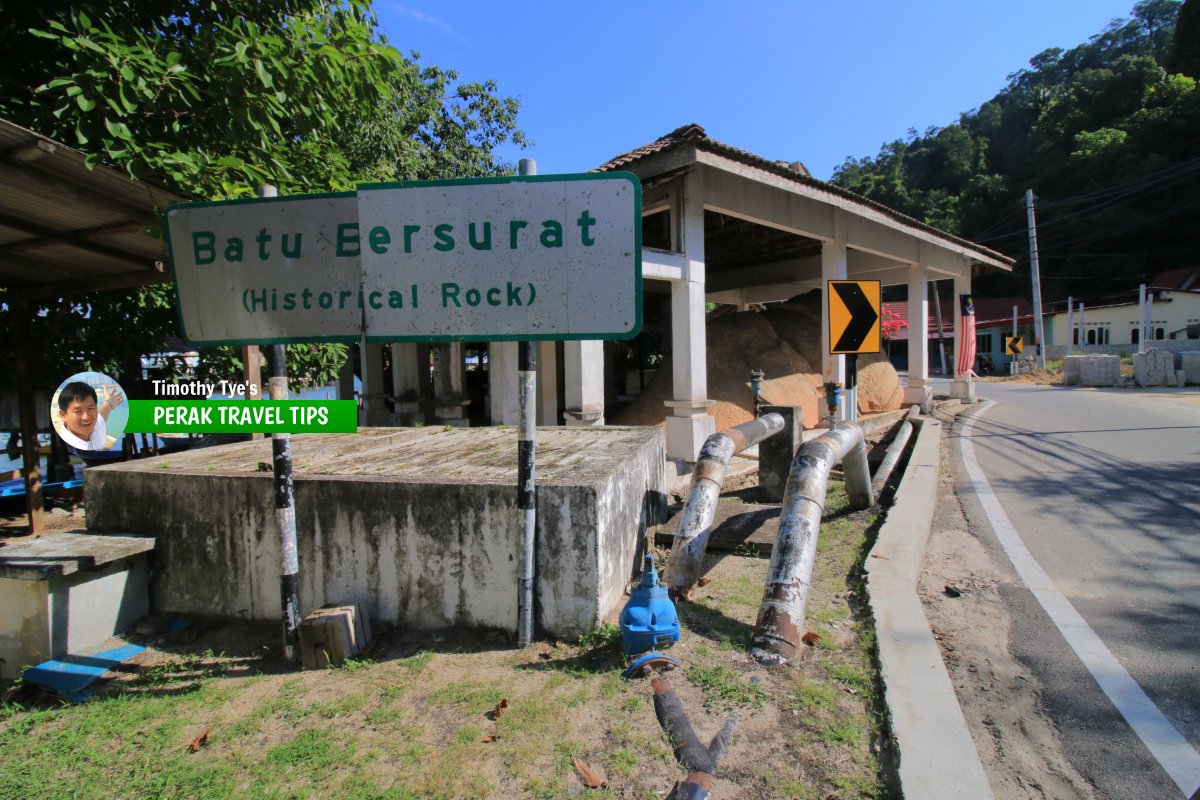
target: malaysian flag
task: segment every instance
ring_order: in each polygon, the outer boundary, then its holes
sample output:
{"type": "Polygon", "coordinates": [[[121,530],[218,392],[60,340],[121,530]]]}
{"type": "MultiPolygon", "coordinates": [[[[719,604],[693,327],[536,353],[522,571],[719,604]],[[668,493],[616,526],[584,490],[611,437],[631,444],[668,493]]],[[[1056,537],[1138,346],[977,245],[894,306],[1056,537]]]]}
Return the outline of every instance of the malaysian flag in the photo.
{"type": "Polygon", "coordinates": [[[962,319],[960,328],[961,332],[960,341],[956,343],[959,352],[956,368],[956,375],[972,375],[976,353],[976,340],[975,315],[972,296],[964,293],[960,298],[962,319]]]}

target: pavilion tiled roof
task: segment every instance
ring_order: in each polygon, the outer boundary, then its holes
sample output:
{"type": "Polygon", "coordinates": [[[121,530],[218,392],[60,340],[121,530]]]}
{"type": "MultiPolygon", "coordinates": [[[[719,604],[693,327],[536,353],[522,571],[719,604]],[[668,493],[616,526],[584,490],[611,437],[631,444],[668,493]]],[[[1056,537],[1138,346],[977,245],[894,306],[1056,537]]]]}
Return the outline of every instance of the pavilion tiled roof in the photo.
{"type": "Polygon", "coordinates": [[[592,171],[599,172],[619,170],[641,159],[689,144],[698,148],[788,179],[799,184],[825,191],[882,213],[908,226],[927,232],[1011,265],[1014,259],[978,244],[945,232],[875,201],[833,184],[813,178],[806,168],[798,162],[773,161],[710,138],[703,127],[694,122],[680,127],[650,143],[616,156],[592,171]]]}

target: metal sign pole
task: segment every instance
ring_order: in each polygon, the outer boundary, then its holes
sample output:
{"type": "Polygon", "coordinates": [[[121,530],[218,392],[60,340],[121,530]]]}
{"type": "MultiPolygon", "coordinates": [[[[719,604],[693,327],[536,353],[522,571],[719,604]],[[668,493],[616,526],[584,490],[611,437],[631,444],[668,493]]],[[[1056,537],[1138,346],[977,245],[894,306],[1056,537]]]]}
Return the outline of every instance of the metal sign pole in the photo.
{"type": "MultiPolygon", "coordinates": [[[[522,552],[518,606],[518,645],[523,648],[532,642],[534,627],[533,611],[535,571],[536,503],[535,481],[536,449],[536,346],[534,342],[523,340],[518,343],[519,398],[518,459],[518,506],[523,516],[521,542],[522,552]]],[[[530,159],[521,159],[518,172],[523,175],[536,175],[536,162],[530,159]]]]}
{"type": "MultiPolygon", "coordinates": [[[[272,444],[275,508],[281,536],[282,565],[281,580],[281,601],[285,656],[288,661],[296,661],[299,656],[299,628],[300,620],[298,547],[296,529],[290,433],[272,433],[272,444]]],[[[271,400],[288,400],[286,368],[286,345],[271,345],[271,353],[269,377],[270,395],[271,400]]],[[[276,197],[278,191],[273,185],[259,186],[257,193],[259,197],[276,197]]]]}

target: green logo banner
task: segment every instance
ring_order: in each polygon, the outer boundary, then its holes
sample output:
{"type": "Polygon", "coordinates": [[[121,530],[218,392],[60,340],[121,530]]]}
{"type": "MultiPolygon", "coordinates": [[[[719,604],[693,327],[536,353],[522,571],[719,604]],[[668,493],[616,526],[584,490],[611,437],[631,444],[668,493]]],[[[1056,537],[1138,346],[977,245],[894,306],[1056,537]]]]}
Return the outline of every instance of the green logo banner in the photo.
{"type": "Polygon", "coordinates": [[[357,429],[357,403],[353,400],[280,401],[208,400],[131,400],[129,404],[129,420],[125,428],[128,433],[355,433],[357,429]]]}

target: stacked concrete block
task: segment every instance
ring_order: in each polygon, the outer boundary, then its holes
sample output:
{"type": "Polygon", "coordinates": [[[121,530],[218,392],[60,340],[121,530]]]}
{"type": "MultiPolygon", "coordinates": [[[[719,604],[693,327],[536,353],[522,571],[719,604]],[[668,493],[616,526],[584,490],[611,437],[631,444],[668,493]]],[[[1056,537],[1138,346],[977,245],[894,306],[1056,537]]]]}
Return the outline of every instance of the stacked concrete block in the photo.
{"type": "Polygon", "coordinates": [[[1071,356],[1066,356],[1063,361],[1062,382],[1065,385],[1076,385],[1080,383],[1081,378],[1082,366],[1085,356],[1081,355],[1073,355],[1071,356]]]}
{"type": "Polygon", "coordinates": [[[1185,375],[1186,384],[1196,385],[1200,384],[1200,352],[1185,352],[1181,354],[1181,367],[1185,375]]]}
{"type": "Polygon", "coordinates": [[[369,623],[357,604],[341,606],[332,606],[316,610],[302,621],[299,630],[299,640],[302,665],[304,669],[317,669],[340,665],[365,649],[370,639],[369,623]]]}
{"type": "Polygon", "coordinates": [[[1134,354],[1134,365],[1135,381],[1140,386],[1162,386],[1175,384],[1175,370],[1173,353],[1158,349],[1151,349],[1143,353],[1134,354]]]}
{"type": "Polygon", "coordinates": [[[1100,387],[1118,386],[1121,382],[1120,369],[1120,357],[1115,355],[1089,355],[1082,358],[1080,377],[1080,383],[1085,386],[1100,387]]]}

